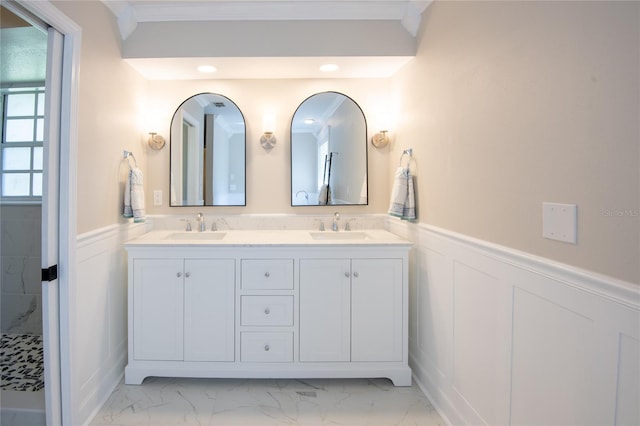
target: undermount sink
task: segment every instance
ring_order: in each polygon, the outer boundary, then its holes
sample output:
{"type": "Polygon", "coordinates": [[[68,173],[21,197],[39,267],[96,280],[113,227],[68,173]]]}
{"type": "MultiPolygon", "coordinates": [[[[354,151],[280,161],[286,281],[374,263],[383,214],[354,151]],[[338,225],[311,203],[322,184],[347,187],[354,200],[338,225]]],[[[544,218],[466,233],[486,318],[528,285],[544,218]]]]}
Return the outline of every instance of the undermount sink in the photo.
{"type": "Polygon", "coordinates": [[[310,232],[311,237],[316,240],[362,240],[369,239],[369,236],[364,232],[352,231],[338,232],[328,231],[323,232],[310,232]]]}
{"type": "Polygon", "coordinates": [[[188,232],[179,232],[173,233],[167,236],[166,239],[171,240],[220,240],[225,237],[226,233],[222,232],[193,232],[195,231],[188,232]]]}

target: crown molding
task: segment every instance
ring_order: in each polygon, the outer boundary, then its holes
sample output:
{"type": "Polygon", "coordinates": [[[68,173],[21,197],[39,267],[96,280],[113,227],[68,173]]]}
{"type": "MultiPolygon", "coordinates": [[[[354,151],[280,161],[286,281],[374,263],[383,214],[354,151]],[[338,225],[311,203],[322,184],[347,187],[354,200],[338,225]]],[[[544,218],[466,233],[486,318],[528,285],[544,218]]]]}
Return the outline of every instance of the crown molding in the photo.
{"type": "Polygon", "coordinates": [[[262,0],[236,1],[225,0],[202,2],[169,1],[101,0],[116,17],[122,39],[126,40],[141,22],[206,21],[266,21],[289,20],[393,20],[400,21],[405,29],[415,38],[421,21],[421,13],[431,4],[432,0],[375,0],[371,1],[337,0],[324,1],[320,0],[298,1],[290,0],[282,1],[262,0]]]}

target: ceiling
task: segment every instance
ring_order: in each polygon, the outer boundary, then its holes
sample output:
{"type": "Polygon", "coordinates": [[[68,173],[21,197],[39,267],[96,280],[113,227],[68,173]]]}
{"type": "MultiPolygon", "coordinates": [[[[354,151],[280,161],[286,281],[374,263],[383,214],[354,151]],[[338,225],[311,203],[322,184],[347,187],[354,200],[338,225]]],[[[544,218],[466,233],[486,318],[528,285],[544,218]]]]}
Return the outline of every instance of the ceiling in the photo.
{"type": "MultiPolygon", "coordinates": [[[[211,0],[189,1],[167,0],[101,0],[109,7],[117,21],[125,54],[123,58],[148,80],[301,78],[385,78],[390,76],[412,59],[414,53],[407,55],[406,48],[397,54],[387,50],[380,54],[371,52],[384,36],[374,31],[375,23],[393,23],[406,32],[405,36],[414,40],[420,23],[422,13],[432,0],[211,0]],[[239,35],[233,37],[234,43],[240,43],[238,51],[218,53],[212,52],[211,43],[197,43],[203,46],[203,51],[187,55],[166,53],[147,54],[154,39],[147,34],[157,31],[157,44],[163,48],[171,43],[166,41],[167,32],[180,31],[175,37],[184,37],[193,26],[203,22],[216,22],[218,26],[243,26],[272,24],[273,31],[264,32],[265,37],[271,36],[271,32],[286,31],[285,27],[293,22],[305,22],[311,24],[326,24],[328,29],[326,48],[320,53],[286,52],[287,46],[279,42],[276,54],[268,51],[258,54],[244,52],[239,35]],[[353,46],[347,54],[340,51],[339,41],[331,40],[331,23],[350,21],[362,46],[362,53],[353,46]],[[148,48],[138,48],[139,53],[131,53],[131,47],[145,37],[148,48]],[[211,65],[217,69],[212,73],[201,73],[195,69],[200,65],[211,65]],[[338,69],[332,72],[319,71],[320,66],[328,63],[338,65],[338,69]],[[368,28],[356,29],[355,23],[371,22],[368,28]],[[331,43],[336,46],[333,54],[331,43]],[[189,25],[180,27],[179,23],[189,25]]],[[[296,31],[295,36],[287,33],[287,38],[303,44],[306,37],[317,46],[318,42],[303,31],[296,31]]],[[[246,45],[262,41],[246,39],[246,45]]]]}

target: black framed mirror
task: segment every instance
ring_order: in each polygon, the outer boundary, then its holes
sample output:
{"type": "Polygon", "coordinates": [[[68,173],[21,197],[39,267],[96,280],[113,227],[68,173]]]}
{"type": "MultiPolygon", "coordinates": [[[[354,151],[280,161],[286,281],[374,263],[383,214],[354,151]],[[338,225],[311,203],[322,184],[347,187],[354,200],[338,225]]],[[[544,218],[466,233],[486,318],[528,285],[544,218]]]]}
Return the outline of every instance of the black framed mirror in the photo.
{"type": "Polygon", "coordinates": [[[301,103],[294,113],[291,125],[291,206],[328,205],[368,205],[367,141],[367,129],[365,116],[358,104],[348,96],[337,92],[323,92],[311,96],[301,103]]]}
{"type": "Polygon", "coordinates": [[[180,104],[172,118],[170,140],[170,183],[171,197],[170,206],[246,206],[246,128],[243,114],[234,102],[222,95],[211,93],[201,93],[190,97],[180,104]]]}

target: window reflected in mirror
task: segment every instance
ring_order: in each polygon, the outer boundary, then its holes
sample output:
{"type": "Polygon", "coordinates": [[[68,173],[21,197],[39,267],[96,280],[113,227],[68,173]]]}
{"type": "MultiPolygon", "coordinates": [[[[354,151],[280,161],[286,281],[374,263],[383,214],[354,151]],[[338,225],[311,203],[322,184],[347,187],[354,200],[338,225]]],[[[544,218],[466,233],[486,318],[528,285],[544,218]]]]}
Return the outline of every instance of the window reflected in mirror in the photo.
{"type": "Polygon", "coordinates": [[[293,117],[291,127],[291,206],[328,205],[368,205],[367,170],[367,146],[366,119],[359,105],[348,96],[335,92],[326,92],[316,94],[306,99],[297,109],[293,117]]]}
{"type": "Polygon", "coordinates": [[[244,117],[239,108],[230,99],[218,94],[208,93],[201,93],[188,98],[178,107],[171,121],[170,150],[170,176],[171,206],[246,206],[246,172],[246,137],[244,117]]]}

